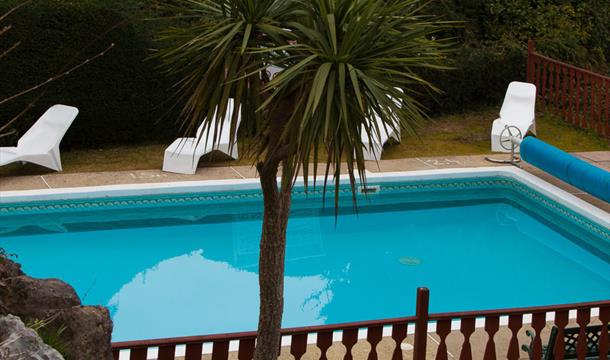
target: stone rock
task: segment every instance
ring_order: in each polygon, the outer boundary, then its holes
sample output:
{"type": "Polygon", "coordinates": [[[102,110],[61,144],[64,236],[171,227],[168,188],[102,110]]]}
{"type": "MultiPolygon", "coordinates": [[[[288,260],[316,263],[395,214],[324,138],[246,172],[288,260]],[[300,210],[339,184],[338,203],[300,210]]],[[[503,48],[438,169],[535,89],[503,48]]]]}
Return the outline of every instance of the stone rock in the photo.
{"type": "Polygon", "coordinates": [[[24,274],[21,270],[21,266],[17,263],[7,258],[0,256],[0,281],[7,278],[24,275],[24,274]]]}
{"type": "Polygon", "coordinates": [[[18,317],[11,315],[6,316],[0,316],[0,359],[7,360],[36,359],[34,360],[62,360],[64,359],[59,352],[44,343],[34,330],[25,326],[18,317]]]}
{"type": "MultiPolygon", "coordinates": [[[[27,321],[44,320],[50,323],[44,328],[53,331],[62,328],[61,338],[66,344],[67,357],[78,360],[112,360],[111,344],[112,322],[107,309],[100,306],[81,306],[81,301],[73,288],[63,281],[56,279],[37,279],[29,277],[22,272],[18,264],[8,259],[3,259],[0,263],[0,315],[13,314],[18,316],[27,321]]],[[[0,353],[0,360],[4,359],[0,353]]]]}
{"type": "MultiPolygon", "coordinates": [[[[0,256],[0,292],[2,292],[2,289],[6,287],[6,279],[18,276],[25,275],[21,270],[21,266],[17,263],[3,256],[0,256]]],[[[4,301],[2,296],[0,296],[0,315],[5,315],[9,313],[9,311],[4,301]]]]}
{"type": "Polygon", "coordinates": [[[91,360],[112,360],[111,342],[112,324],[108,310],[104,307],[100,306],[77,306],[67,309],[56,311],[51,326],[58,327],[65,326],[64,332],[62,333],[69,342],[68,347],[69,357],[74,359],[91,360]]]}
{"type": "Polygon", "coordinates": [[[3,285],[0,285],[0,301],[8,312],[29,320],[32,319],[43,319],[49,310],[62,309],[80,305],[80,300],[74,289],[66,283],[57,279],[35,279],[24,275],[4,279],[3,285]]]}

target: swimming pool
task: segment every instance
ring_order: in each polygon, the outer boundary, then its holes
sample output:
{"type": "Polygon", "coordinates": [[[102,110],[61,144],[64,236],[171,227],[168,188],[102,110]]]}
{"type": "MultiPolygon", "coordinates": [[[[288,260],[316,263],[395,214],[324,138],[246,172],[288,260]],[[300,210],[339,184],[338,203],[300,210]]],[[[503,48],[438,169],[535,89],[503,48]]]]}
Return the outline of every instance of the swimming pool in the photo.
{"type": "MultiPolygon", "coordinates": [[[[359,195],[357,215],[353,209],[349,190],[342,190],[339,218],[335,221],[333,206],[323,209],[320,192],[295,191],[292,215],[289,223],[286,266],[284,327],[291,327],[404,316],[413,314],[415,287],[424,286],[431,289],[430,312],[493,309],[610,299],[610,232],[605,214],[550,186],[540,187],[541,182],[521,171],[503,169],[443,172],[422,172],[423,176],[396,174],[370,177],[369,184],[375,191],[359,195]]],[[[262,200],[254,180],[240,183],[220,182],[192,187],[179,185],[129,189],[82,189],[27,193],[4,193],[0,202],[0,246],[17,255],[25,271],[34,277],[59,277],[74,286],[85,304],[102,304],[109,307],[114,323],[113,341],[168,337],[252,330],[256,328],[258,307],[257,263],[262,200]]]]}

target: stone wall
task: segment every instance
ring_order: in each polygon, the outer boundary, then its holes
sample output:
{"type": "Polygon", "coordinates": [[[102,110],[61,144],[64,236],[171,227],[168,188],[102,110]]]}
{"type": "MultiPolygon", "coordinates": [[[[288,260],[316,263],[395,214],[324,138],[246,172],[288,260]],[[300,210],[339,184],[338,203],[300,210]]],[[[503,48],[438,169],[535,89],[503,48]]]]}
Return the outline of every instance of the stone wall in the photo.
{"type": "Polygon", "coordinates": [[[23,273],[19,264],[7,258],[0,257],[0,316],[11,314],[19,317],[23,322],[27,323],[38,320],[50,321],[46,328],[49,331],[65,328],[61,333],[62,340],[66,345],[67,359],[90,360],[112,360],[111,345],[112,322],[107,309],[101,306],[84,306],[73,288],[63,281],[56,279],[37,279],[30,277],[23,273]]]}
{"type": "Polygon", "coordinates": [[[34,330],[24,325],[19,317],[12,315],[0,316],[0,359],[7,360],[35,359],[56,360],[62,360],[64,359],[60,353],[44,343],[34,330]]]}

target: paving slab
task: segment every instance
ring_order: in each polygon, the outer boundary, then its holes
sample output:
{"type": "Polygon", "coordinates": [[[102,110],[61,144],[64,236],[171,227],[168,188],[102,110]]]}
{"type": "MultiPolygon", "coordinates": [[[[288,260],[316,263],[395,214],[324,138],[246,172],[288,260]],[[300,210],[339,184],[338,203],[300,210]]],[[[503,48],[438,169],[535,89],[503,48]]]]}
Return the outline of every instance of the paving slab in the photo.
{"type": "Polygon", "coordinates": [[[579,194],[574,194],[574,195],[582,200],[587,202],[594,206],[595,206],[607,212],[610,212],[610,203],[604,201],[586,193],[577,193],[579,194]]]}
{"type": "Polygon", "coordinates": [[[375,173],[382,172],[394,172],[403,171],[424,170],[428,170],[434,167],[424,163],[420,160],[416,158],[409,158],[405,159],[384,160],[376,162],[374,161],[368,161],[365,163],[367,170],[375,173]]]}
{"type": "MultiPolygon", "coordinates": [[[[610,162],[610,151],[592,151],[590,152],[579,152],[573,153],[576,155],[594,162],[610,162]]],[[[610,144],[609,147],[610,149],[610,144]]]]}
{"type": "Polygon", "coordinates": [[[562,189],[572,194],[576,194],[583,193],[583,191],[573,186],[568,184],[557,178],[531,165],[526,163],[521,163],[522,169],[540,178],[545,181],[562,189]]]}
{"type": "Polygon", "coordinates": [[[258,178],[259,176],[256,167],[252,166],[243,165],[241,166],[232,166],[231,168],[238,173],[241,177],[246,178],[258,178]]]}
{"type": "Polygon", "coordinates": [[[44,178],[51,188],[62,188],[104,185],[129,184],[156,183],[166,182],[189,181],[232,179],[240,179],[243,177],[230,167],[205,167],[197,169],[196,175],[189,175],[169,173],[158,170],[139,170],[131,171],[101,172],[62,174],[54,174],[44,175],[44,178]]]}
{"type": "Polygon", "coordinates": [[[595,162],[594,164],[605,170],[610,171],[610,161],[603,161],[599,162],[595,162]]]}
{"type": "Polygon", "coordinates": [[[457,156],[435,157],[429,157],[417,158],[417,160],[429,167],[435,169],[459,168],[470,167],[482,167],[503,166],[504,164],[493,163],[489,161],[485,160],[486,155],[472,155],[470,156],[457,156]]]}
{"type": "MultiPolygon", "coordinates": [[[[52,173],[40,175],[6,176],[0,176],[0,191],[79,187],[86,186],[165,182],[252,178],[257,178],[258,174],[254,166],[248,165],[198,167],[196,174],[192,175],[176,174],[164,172],[159,169],[145,170],[98,172],[68,173],[52,173]]],[[[486,155],[468,155],[461,156],[427,157],[372,161],[366,161],[367,170],[375,173],[386,172],[406,171],[471,167],[488,167],[501,165],[485,160],[486,155]]],[[[600,208],[609,211],[610,204],[585,193],[581,190],[569,185],[558,179],[524,162],[523,169],[554,185],[559,187],[600,208]]],[[[595,165],[610,171],[610,151],[596,151],[573,153],[581,158],[595,165]]],[[[317,169],[319,175],[324,174],[325,166],[320,164],[317,169]]],[[[508,154],[493,154],[495,158],[508,158],[508,154]]],[[[347,165],[341,164],[342,173],[347,173],[347,165]]]]}
{"type": "Polygon", "coordinates": [[[21,190],[46,189],[47,185],[42,177],[38,175],[27,175],[29,176],[9,177],[0,177],[0,190],[4,191],[21,190]]]}

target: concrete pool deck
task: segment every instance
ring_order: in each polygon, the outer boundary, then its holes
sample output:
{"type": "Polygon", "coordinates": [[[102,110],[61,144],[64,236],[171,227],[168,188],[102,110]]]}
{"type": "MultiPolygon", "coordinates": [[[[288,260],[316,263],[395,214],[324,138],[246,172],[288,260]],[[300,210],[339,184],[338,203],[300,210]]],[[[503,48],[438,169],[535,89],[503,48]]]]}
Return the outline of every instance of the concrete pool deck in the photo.
{"type": "MultiPolygon", "coordinates": [[[[63,188],[108,185],[156,183],[187,181],[255,178],[258,174],[253,166],[217,166],[199,167],[195,175],[187,175],[168,173],[164,172],[159,169],[143,170],[71,173],[53,173],[41,175],[9,176],[0,176],[0,191],[25,190],[56,188],[63,188]]],[[[372,161],[367,162],[367,170],[374,173],[385,172],[458,168],[481,167],[491,167],[500,165],[485,160],[485,155],[471,155],[465,156],[426,157],[389,160],[382,160],[377,163],[372,161]]],[[[610,212],[610,204],[583,192],[525,163],[523,169],[605,211],[610,212]]],[[[606,170],[610,171],[610,151],[572,153],[582,159],[606,170]]],[[[507,158],[507,155],[496,155],[489,156],[507,158]]]]}

